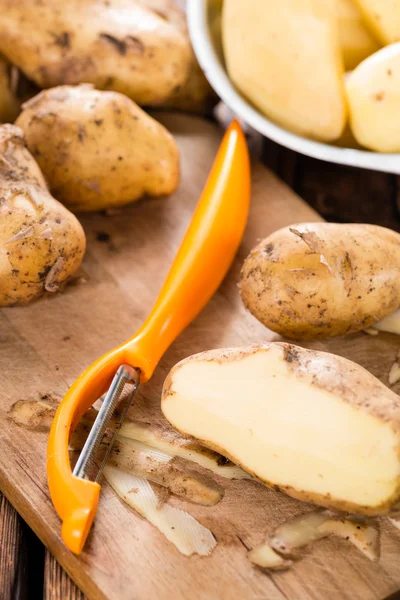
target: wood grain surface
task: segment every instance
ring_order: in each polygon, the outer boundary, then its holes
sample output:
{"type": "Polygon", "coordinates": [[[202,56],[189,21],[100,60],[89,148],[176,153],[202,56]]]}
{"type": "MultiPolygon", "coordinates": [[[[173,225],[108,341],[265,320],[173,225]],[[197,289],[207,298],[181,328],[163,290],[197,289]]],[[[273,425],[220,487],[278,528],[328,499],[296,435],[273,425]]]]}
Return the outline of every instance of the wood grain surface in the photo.
{"type": "Polygon", "coordinates": [[[0,492],[0,600],[26,600],[34,597],[35,592],[40,595],[43,588],[43,566],[44,550],[42,544],[28,526],[18,514],[4,496],[0,492]]]}
{"type": "Polygon", "coordinates": [[[0,555],[0,598],[13,598],[19,600],[27,596],[27,571],[26,550],[22,520],[14,510],[3,495],[0,494],[0,546],[1,550],[0,555]]]}
{"type": "MultiPolygon", "coordinates": [[[[88,237],[88,250],[80,277],[62,293],[23,308],[3,309],[0,313],[0,488],[88,597],[115,600],[294,600],[380,600],[400,588],[400,533],[382,521],[382,557],[375,565],[342,540],[327,539],[317,543],[289,572],[267,574],[251,566],[246,557],[247,550],[262,542],[275,525],[305,509],[305,505],[256,482],[217,480],[225,489],[224,501],[212,508],[191,505],[174,498],[170,502],[183,507],[211,529],[219,543],[210,558],[183,557],[156,529],[120,502],[111,489],[104,483],[96,522],[82,556],[75,557],[61,544],[60,523],[49,500],[45,472],[46,432],[31,432],[10,422],[8,412],[14,401],[35,397],[40,393],[60,398],[82,369],[104,352],[131,335],[145,317],[160,288],[189,221],[222,135],[212,124],[192,117],[166,115],[159,117],[175,135],[182,154],[182,181],[179,189],[171,198],[143,200],[113,215],[93,214],[81,218],[88,237]]],[[[247,230],[235,263],[219,291],[195,322],[181,335],[163,359],[152,381],[141,389],[130,417],[161,421],[159,399],[162,383],[170,367],[183,357],[205,349],[278,339],[245,311],[236,290],[241,263],[256,241],[281,226],[320,218],[268,170],[258,164],[253,169],[252,205],[247,230]]],[[[387,374],[399,348],[399,339],[389,335],[370,336],[361,335],[307,345],[341,354],[362,364],[387,384],[387,374]]],[[[61,575],[48,559],[49,579],[59,586],[61,575]]]]}
{"type": "Polygon", "coordinates": [[[85,600],[84,594],[76,586],[61,566],[55,559],[48,550],[46,550],[45,557],[44,577],[43,600],[85,600]]]}

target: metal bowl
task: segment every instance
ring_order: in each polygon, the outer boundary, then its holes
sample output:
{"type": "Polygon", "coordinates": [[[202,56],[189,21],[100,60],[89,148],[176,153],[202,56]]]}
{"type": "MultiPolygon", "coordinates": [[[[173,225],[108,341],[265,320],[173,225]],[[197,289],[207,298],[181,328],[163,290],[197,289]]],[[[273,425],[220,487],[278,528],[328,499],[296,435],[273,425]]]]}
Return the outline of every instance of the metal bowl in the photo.
{"type": "Polygon", "coordinates": [[[217,25],[219,19],[222,1],[210,0],[189,0],[187,4],[188,22],[193,47],[198,60],[208,80],[218,95],[234,113],[257,131],[278,143],[297,152],[316,158],[335,163],[376,170],[389,173],[400,174],[400,154],[386,154],[363,150],[340,147],[307,139],[286,130],[271,121],[259,111],[247,100],[243,97],[230,80],[225,67],[223,58],[220,31],[217,25]]]}

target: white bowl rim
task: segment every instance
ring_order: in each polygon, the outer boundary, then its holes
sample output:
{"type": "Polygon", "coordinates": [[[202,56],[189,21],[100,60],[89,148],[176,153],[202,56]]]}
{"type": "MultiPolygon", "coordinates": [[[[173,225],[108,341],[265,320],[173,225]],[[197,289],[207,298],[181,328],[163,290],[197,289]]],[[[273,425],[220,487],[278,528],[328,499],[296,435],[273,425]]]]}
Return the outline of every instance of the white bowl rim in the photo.
{"type": "Polygon", "coordinates": [[[342,148],[304,138],[288,131],[275,124],[265,117],[240,95],[231,82],[214,49],[210,34],[207,16],[207,0],[189,0],[187,4],[188,24],[193,48],[199,63],[211,85],[219,96],[234,113],[254,129],[274,141],[288,148],[311,157],[340,164],[365,168],[396,174],[400,174],[400,153],[385,154],[348,148],[342,148]]]}

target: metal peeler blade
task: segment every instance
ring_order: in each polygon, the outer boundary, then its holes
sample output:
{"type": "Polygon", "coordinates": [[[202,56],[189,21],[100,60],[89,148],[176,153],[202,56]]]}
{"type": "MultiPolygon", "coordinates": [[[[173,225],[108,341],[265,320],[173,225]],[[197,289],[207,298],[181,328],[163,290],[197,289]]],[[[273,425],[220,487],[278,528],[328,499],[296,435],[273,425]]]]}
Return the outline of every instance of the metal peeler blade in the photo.
{"type": "Polygon", "coordinates": [[[132,402],[133,396],[139,384],[140,376],[139,370],[125,364],[120,366],[117,371],[87,438],[73,471],[73,475],[82,479],[92,479],[99,481],[112,449],[118,432],[129,408],[132,402]],[[98,451],[100,445],[106,432],[111,426],[112,430],[107,442],[107,447],[101,463],[94,478],[90,476],[94,470],[95,466],[95,461],[98,451]],[[113,421],[112,418],[119,403],[120,398],[125,387],[128,383],[132,385],[132,389],[122,401],[117,419],[113,421]]]}

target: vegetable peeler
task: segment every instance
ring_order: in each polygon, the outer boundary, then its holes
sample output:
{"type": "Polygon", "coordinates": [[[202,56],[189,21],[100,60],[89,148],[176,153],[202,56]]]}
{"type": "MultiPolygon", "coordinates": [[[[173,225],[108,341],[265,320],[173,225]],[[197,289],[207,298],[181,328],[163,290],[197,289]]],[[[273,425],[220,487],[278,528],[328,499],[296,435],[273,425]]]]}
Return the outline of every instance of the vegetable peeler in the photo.
{"type": "Polygon", "coordinates": [[[132,338],[101,357],[82,373],[69,389],[59,406],[51,426],[47,451],[47,478],[52,502],[62,521],[62,538],[67,547],[76,554],[81,553],[96,513],[100,491],[99,480],[118,430],[129,408],[134,393],[140,384],[149,380],[162,356],[174,340],[202,309],[217,289],[225,276],[239,246],[246,224],[250,198],[250,165],[246,139],[237,121],[233,121],[223,139],[209,176],[187,231],[153,309],[143,325],[132,338]],[[80,420],[93,403],[107,393],[73,471],[70,464],[68,451],[69,439],[80,420]],[[112,421],[117,405],[119,414],[104,457],[98,468],[96,457],[102,438],[112,421]],[[119,402],[126,385],[130,385],[130,393],[119,402]],[[98,470],[94,477],[89,478],[95,466],[98,470]]]}

